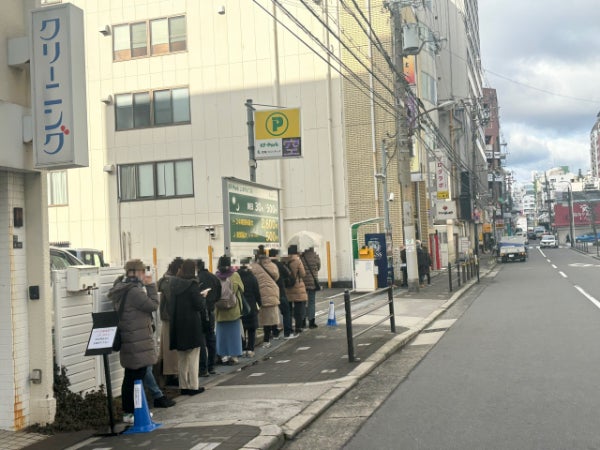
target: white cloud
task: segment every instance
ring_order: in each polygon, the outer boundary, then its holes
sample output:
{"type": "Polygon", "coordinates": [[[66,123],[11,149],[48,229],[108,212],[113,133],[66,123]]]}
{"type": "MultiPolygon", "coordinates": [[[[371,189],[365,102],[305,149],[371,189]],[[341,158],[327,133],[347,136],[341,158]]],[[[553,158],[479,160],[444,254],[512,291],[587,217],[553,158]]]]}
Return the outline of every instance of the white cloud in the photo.
{"type": "Polygon", "coordinates": [[[600,70],[600,35],[597,31],[597,15],[589,13],[597,8],[597,0],[576,0],[576,5],[557,0],[546,0],[543,6],[538,2],[523,2],[519,0],[479,0],[482,58],[488,84],[497,90],[500,111],[501,131],[508,145],[509,156],[506,163],[515,173],[518,180],[529,181],[531,171],[544,171],[553,167],[567,165],[574,173],[581,169],[585,174],[590,166],[589,147],[589,133],[600,110],[600,86],[597,81],[600,70]]]}

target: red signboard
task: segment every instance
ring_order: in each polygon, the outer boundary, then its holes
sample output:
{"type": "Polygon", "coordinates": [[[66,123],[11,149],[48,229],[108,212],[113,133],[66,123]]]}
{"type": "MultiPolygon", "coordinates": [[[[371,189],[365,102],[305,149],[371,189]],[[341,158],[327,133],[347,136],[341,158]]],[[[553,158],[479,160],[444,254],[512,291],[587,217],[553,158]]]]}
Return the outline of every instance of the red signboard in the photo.
{"type": "MultiPolygon", "coordinates": [[[[575,202],[573,206],[574,224],[576,227],[581,226],[591,225],[592,217],[591,204],[582,202],[575,202]]],[[[554,220],[557,227],[568,227],[570,224],[570,213],[568,205],[555,204],[554,207],[554,220]]],[[[600,224],[600,202],[594,202],[594,209],[596,220],[596,224],[600,224]]]]}

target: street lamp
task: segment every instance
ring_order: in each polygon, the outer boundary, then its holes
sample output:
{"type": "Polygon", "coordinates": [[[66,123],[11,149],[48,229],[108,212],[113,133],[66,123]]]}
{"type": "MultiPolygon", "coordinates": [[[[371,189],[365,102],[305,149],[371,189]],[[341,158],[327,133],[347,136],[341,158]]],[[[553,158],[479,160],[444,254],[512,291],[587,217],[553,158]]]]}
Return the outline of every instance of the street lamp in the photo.
{"type": "Polygon", "coordinates": [[[573,249],[574,246],[575,237],[574,234],[574,222],[573,199],[573,195],[572,186],[570,182],[565,180],[561,180],[556,183],[568,183],[568,200],[570,220],[569,226],[570,228],[570,244],[573,249]]]}

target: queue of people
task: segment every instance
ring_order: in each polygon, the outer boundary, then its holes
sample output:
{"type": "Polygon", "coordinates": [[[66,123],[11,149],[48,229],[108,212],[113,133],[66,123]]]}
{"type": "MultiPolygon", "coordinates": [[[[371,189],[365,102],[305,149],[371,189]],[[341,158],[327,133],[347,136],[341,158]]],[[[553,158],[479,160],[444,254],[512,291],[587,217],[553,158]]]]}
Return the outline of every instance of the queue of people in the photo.
{"type": "Polygon", "coordinates": [[[124,417],[124,422],[132,422],[134,409],[134,381],[140,379],[152,393],[155,407],[169,407],[176,403],[162,394],[153,375],[153,366],[162,360],[161,371],[167,385],[178,386],[182,395],[196,395],[205,391],[198,380],[216,373],[215,364],[237,365],[240,357],[254,357],[258,326],[263,330],[263,347],[270,348],[272,339],[279,339],[282,332],[284,339],[294,339],[306,328],[316,328],[315,311],[315,295],[320,288],[318,277],[321,264],[318,254],[311,247],[300,254],[296,245],[290,245],[287,257],[281,258],[277,249],[269,249],[259,246],[253,258],[243,259],[238,269],[232,266],[230,256],[220,256],[215,274],[210,273],[202,260],[176,258],[170,263],[166,272],[156,283],[141,260],[130,260],[125,265],[125,275],[117,279],[108,294],[119,317],[118,333],[121,339],[120,361],[125,370],[121,391],[124,417]],[[155,327],[153,314],[159,311],[161,324],[159,350],[155,346],[155,327]]]}

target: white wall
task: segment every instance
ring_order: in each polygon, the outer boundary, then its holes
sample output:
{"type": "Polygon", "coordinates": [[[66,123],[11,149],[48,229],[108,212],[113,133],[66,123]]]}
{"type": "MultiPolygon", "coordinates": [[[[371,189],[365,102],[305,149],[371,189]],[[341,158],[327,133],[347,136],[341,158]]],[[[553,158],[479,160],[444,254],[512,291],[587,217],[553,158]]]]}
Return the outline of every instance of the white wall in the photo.
{"type": "MultiPolygon", "coordinates": [[[[251,2],[239,0],[223,1],[227,13],[219,16],[214,2],[194,1],[153,2],[137,0],[121,4],[80,0],[72,2],[85,11],[90,139],[90,168],[69,170],[69,207],[50,207],[50,241],[71,241],[72,245],[104,249],[110,263],[122,265],[121,238],[124,233],[131,238],[131,255],[152,261],[152,249],[157,248],[159,273],[174,256],[206,258],[208,245],[214,245],[216,258],[223,252],[221,178],[228,175],[248,180],[246,111],[243,103],[251,97],[255,103],[302,107],[303,158],[290,161],[259,161],[256,182],[282,188],[283,239],[301,229],[313,230],[338,245],[332,250],[334,279],[350,279],[349,258],[350,245],[345,203],[345,175],[341,121],[341,81],[334,78],[330,95],[333,107],[329,116],[325,63],[283,30],[279,30],[279,59],[275,58],[272,20],[251,2]],[[120,164],[192,157],[195,194],[193,198],[117,203],[117,173],[108,174],[101,169],[106,164],[120,164]],[[191,125],[114,132],[114,107],[99,102],[109,94],[187,85],[191,90],[191,125]],[[105,26],[172,15],[187,13],[188,52],[120,62],[112,62],[112,36],[102,36],[97,30],[105,26]],[[217,241],[210,241],[203,224],[217,225],[217,241]],[[276,60],[280,66],[280,85],[276,86],[276,60]]],[[[306,25],[320,31],[305,11],[301,17],[306,25]]],[[[299,12],[305,8],[286,5],[299,12]]]]}

